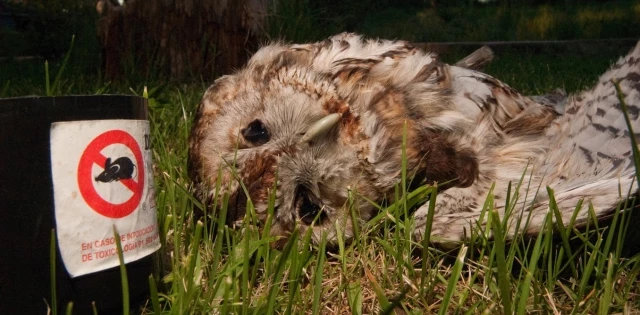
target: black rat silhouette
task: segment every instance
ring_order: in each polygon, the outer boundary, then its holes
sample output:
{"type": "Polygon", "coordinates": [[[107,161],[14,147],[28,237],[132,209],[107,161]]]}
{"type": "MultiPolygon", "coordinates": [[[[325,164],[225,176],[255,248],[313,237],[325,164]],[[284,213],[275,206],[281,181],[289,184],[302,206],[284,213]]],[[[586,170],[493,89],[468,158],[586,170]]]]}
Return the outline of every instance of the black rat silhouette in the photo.
{"type": "Polygon", "coordinates": [[[97,181],[104,182],[106,183],[114,181],[118,181],[122,179],[131,179],[136,166],[128,157],[118,157],[115,161],[111,162],[111,158],[106,159],[104,167],[104,171],[94,178],[97,181]]]}

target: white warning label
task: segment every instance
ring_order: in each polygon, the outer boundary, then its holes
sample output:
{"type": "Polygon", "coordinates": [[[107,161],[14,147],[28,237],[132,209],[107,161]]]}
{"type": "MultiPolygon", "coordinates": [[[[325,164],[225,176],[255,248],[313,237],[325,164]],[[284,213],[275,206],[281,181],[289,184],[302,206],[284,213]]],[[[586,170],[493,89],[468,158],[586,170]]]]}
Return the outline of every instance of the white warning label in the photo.
{"type": "Polygon", "coordinates": [[[125,263],[137,260],[154,252],[161,246],[159,242],[152,169],[152,156],[149,144],[149,122],[142,120],[94,120],[90,121],[58,122],[52,124],[50,135],[52,172],[54,192],[56,227],[58,244],[66,269],[74,277],[110,268],[119,265],[113,227],[118,231],[125,263]]]}

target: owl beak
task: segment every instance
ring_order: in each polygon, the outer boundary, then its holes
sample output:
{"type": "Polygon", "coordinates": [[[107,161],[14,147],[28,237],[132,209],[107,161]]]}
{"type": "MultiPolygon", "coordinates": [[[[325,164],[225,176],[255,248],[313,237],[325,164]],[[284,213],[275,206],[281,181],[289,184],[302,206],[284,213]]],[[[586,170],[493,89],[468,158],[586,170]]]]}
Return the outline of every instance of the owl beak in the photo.
{"type": "Polygon", "coordinates": [[[342,117],[342,113],[334,113],[324,117],[312,124],[300,140],[300,144],[307,143],[312,140],[324,135],[329,131],[339,122],[342,117]]]}

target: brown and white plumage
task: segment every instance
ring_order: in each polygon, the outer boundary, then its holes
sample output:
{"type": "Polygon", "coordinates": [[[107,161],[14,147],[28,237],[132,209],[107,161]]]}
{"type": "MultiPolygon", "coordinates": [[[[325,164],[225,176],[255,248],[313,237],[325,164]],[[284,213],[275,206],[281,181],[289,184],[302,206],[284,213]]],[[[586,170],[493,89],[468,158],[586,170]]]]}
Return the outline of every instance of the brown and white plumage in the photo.
{"type": "MultiPolygon", "coordinates": [[[[435,240],[454,241],[462,239],[466,230],[479,219],[479,213],[490,188],[494,183],[495,209],[502,214],[508,182],[516,183],[526,174],[523,187],[544,187],[536,197],[519,200],[532,215],[529,232],[538,230],[548,209],[544,188],[547,184],[555,189],[557,201],[565,215],[570,217],[579,199],[593,203],[596,213],[601,214],[613,208],[632,184],[634,173],[627,130],[611,79],[618,79],[629,105],[634,127],[640,128],[640,45],[602,76],[593,89],[571,96],[566,100],[564,117],[559,115],[562,110],[524,96],[491,76],[466,68],[444,64],[436,56],[413,47],[406,42],[364,39],[357,35],[344,33],[318,43],[295,45],[273,44],[260,49],[244,68],[234,74],[220,78],[207,90],[198,111],[190,139],[189,171],[204,197],[214,196],[216,179],[221,176],[222,188],[216,193],[229,193],[231,197],[229,224],[242,219],[247,200],[239,182],[244,182],[260,220],[267,220],[268,194],[277,187],[272,233],[286,237],[296,226],[313,229],[317,241],[326,230],[332,238],[338,225],[350,237],[353,232],[351,219],[345,205],[351,191],[377,202],[394,197],[394,186],[400,181],[403,131],[406,124],[408,173],[412,176],[412,184],[444,183],[438,196],[433,232],[435,240]],[[326,121],[338,121],[333,127],[326,121]]],[[[375,215],[375,206],[360,197],[357,206],[361,223],[375,215]]],[[[416,210],[416,237],[421,235],[428,208],[424,206],[416,210]]],[[[579,217],[584,218],[588,213],[585,206],[579,217]]]]}

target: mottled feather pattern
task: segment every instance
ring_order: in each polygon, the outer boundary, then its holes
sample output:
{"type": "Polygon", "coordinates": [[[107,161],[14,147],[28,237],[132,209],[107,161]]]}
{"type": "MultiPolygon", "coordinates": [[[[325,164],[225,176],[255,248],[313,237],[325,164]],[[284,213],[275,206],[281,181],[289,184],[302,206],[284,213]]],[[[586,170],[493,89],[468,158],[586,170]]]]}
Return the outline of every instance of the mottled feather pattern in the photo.
{"type": "MultiPolygon", "coordinates": [[[[636,113],[640,102],[638,78],[640,71],[640,44],[629,55],[619,60],[610,70],[603,74],[593,88],[571,96],[566,101],[564,115],[554,120],[548,120],[543,137],[536,137],[537,145],[526,150],[539,152],[526,161],[507,163],[505,155],[497,154],[494,163],[500,172],[492,179],[495,184],[496,210],[503,216],[506,186],[510,182],[515,185],[525,173],[523,187],[520,192],[519,209],[525,209],[510,222],[508,233],[514,233],[516,226],[524,227],[524,223],[517,220],[521,218],[530,220],[526,232],[537,234],[549,209],[546,185],[554,189],[556,202],[562,211],[564,222],[568,222],[573,214],[573,210],[580,200],[584,200],[584,205],[576,217],[578,225],[588,218],[588,205],[592,204],[597,215],[607,215],[621,200],[638,189],[632,187],[635,181],[635,174],[628,131],[613,82],[618,82],[628,104],[633,128],[640,129],[640,119],[636,113]],[[526,187],[533,187],[524,199],[526,187]],[[511,172],[506,171],[509,164],[513,165],[511,172]]],[[[433,234],[445,241],[459,241],[476,224],[479,208],[467,213],[448,213],[436,216],[433,234]]],[[[452,199],[473,198],[481,205],[487,194],[474,196],[473,192],[458,190],[443,192],[452,199]]],[[[509,139],[517,145],[528,143],[520,137],[509,139]]],[[[426,209],[418,213],[419,218],[426,216],[426,209]]],[[[519,158],[522,152],[515,152],[519,158]]]]}
{"type": "MultiPolygon", "coordinates": [[[[613,76],[618,79],[627,98],[634,123],[638,125],[639,92],[638,81],[640,49],[636,49],[602,77],[593,89],[556,102],[536,101],[519,93],[497,79],[472,69],[444,64],[435,55],[413,47],[408,42],[367,39],[346,32],[317,43],[291,45],[276,43],[264,47],[253,56],[245,68],[217,80],[204,95],[195,120],[190,140],[189,170],[202,198],[210,198],[216,194],[231,194],[229,224],[242,221],[247,198],[239,183],[244,183],[260,220],[266,220],[268,195],[276,188],[276,201],[271,232],[285,239],[294,228],[312,229],[315,241],[326,231],[330,238],[335,237],[336,225],[350,237],[353,232],[351,218],[345,204],[351,193],[365,198],[356,198],[359,224],[368,221],[378,210],[364,199],[380,202],[391,199],[401,176],[402,138],[406,131],[408,172],[412,177],[412,185],[440,183],[432,238],[441,242],[461,240],[476,221],[491,186],[495,184],[495,209],[502,214],[507,186],[520,180],[523,174],[533,187],[551,185],[563,210],[569,215],[580,197],[593,203],[597,213],[608,211],[620,200],[618,185],[627,189],[633,180],[630,164],[628,135],[611,82],[613,76]],[[324,127],[323,118],[331,115],[339,118],[335,126],[324,127]],[[213,188],[219,178],[223,187],[218,192],[213,188]],[[559,103],[566,104],[565,114],[561,117],[562,109],[559,103]]],[[[538,230],[549,207],[542,194],[521,201],[534,218],[528,232],[538,230]]],[[[416,239],[423,233],[427,207],[416,210],[416,239]]]]}

